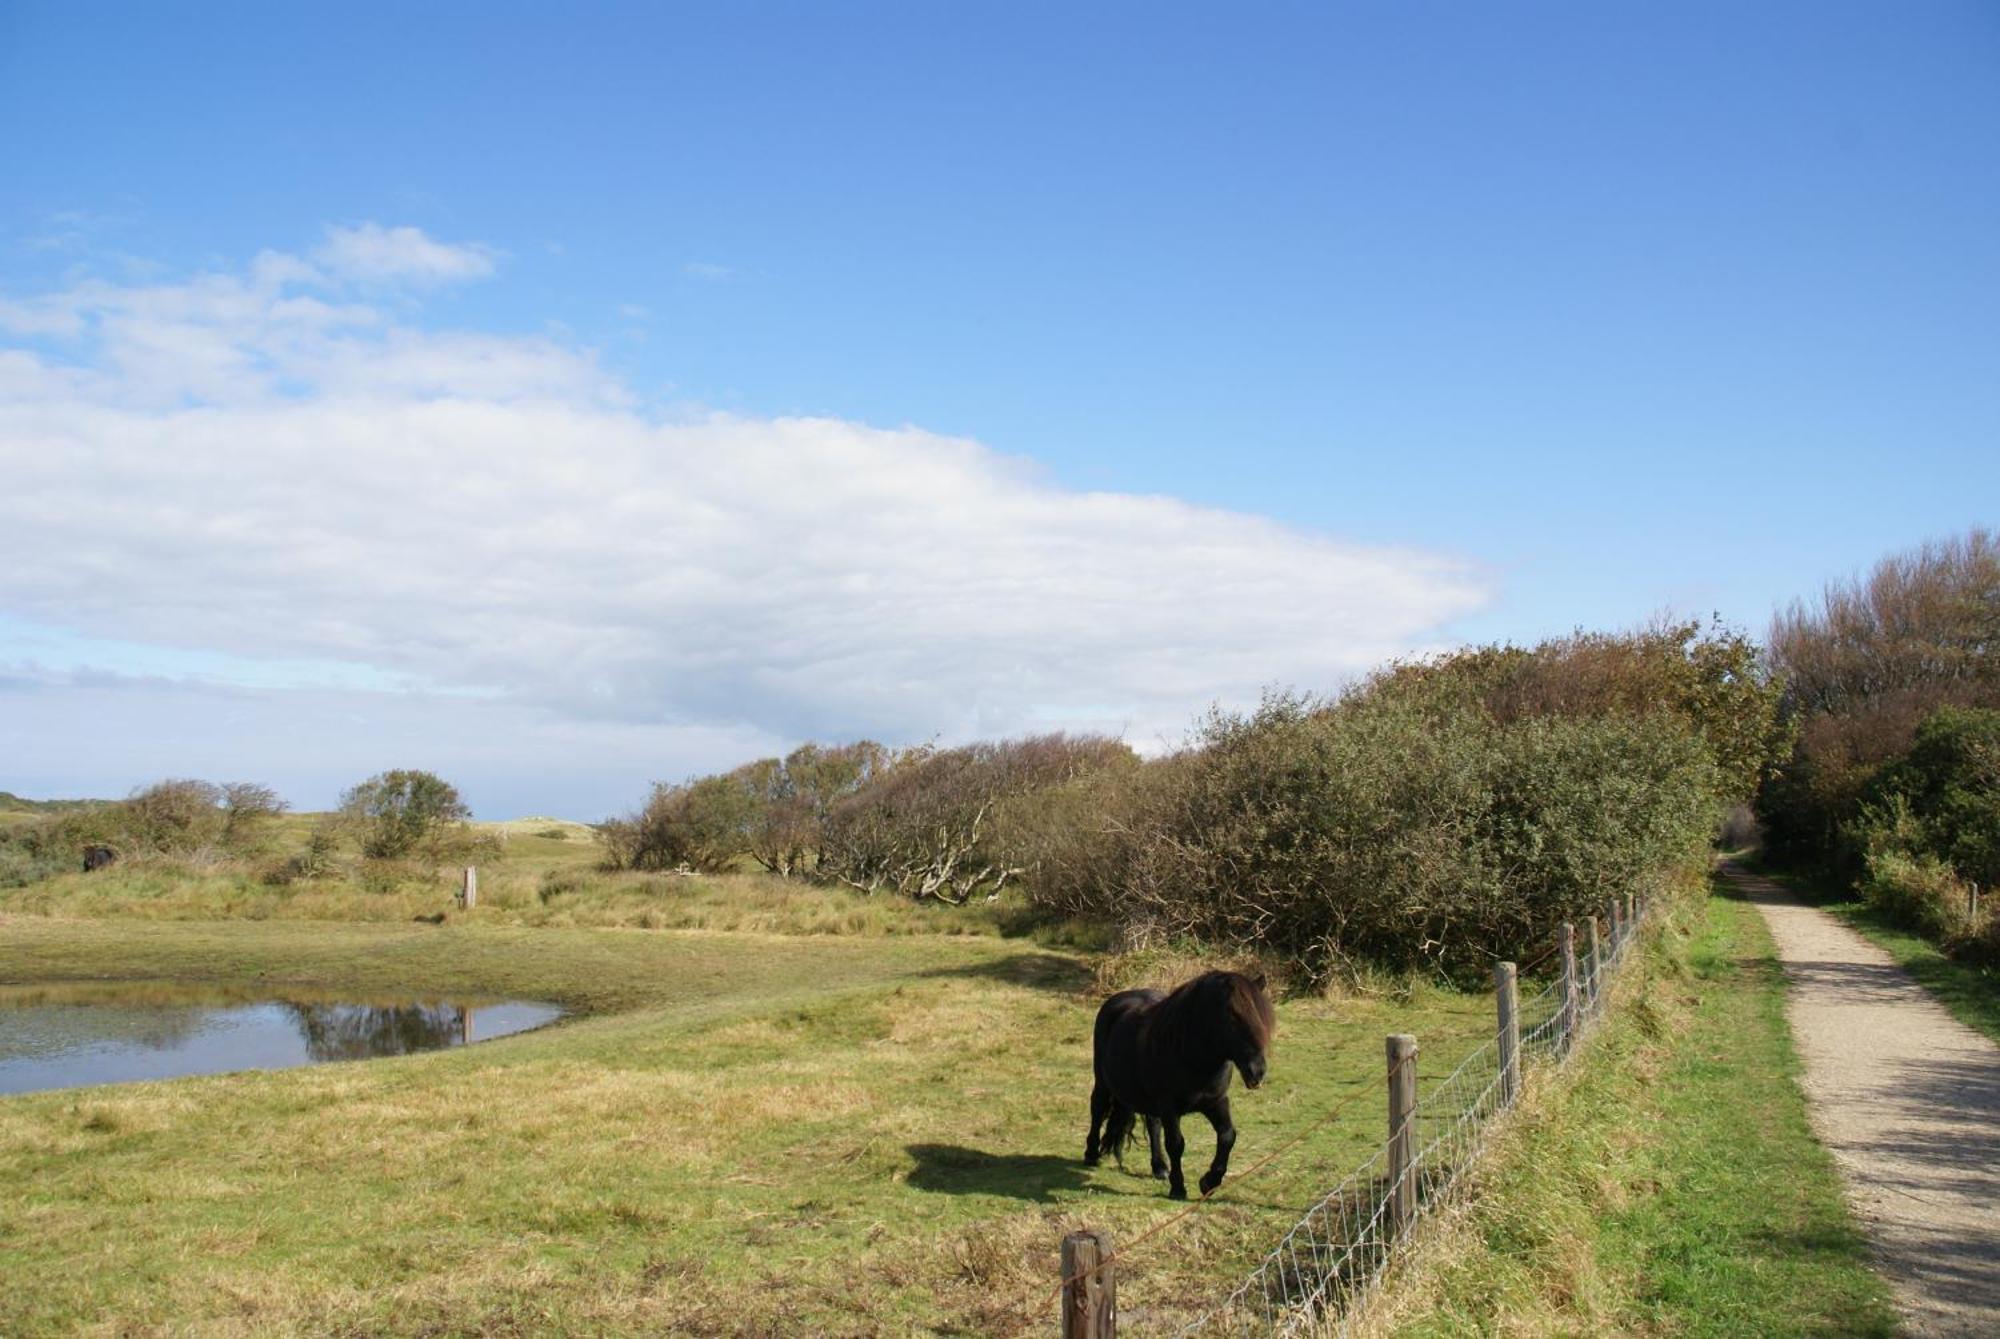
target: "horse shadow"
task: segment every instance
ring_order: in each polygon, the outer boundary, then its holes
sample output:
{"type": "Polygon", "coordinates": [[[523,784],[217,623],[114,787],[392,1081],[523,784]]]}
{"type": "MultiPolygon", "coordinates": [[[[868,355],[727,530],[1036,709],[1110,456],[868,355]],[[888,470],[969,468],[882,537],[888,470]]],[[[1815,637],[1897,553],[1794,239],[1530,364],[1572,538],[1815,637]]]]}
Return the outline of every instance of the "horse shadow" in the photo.
{"type": "Polygon", "coordinates": [[[906,1147],[917,1166],[905,1177],[905,1184],[917,1189],[941,1194],[984,1194],[1042,1203],[1053,1202],[1059,1193],[1085,1190],[1090,1182],[1088,1172],[1077,1159],[1046,1155],[1001,1155],[956,1145],[921,1143],[906,1147]]]}
{"type": "Polygon", "coordinates": [[[1067,995],[1077,995],[1091,990],[1095,985],[1095,974],[1088,965],[1076,959],[1050,953],[1024,952],[994,960],[924,971],[918,975],[928,978],[979,978],[1067,995]]]}

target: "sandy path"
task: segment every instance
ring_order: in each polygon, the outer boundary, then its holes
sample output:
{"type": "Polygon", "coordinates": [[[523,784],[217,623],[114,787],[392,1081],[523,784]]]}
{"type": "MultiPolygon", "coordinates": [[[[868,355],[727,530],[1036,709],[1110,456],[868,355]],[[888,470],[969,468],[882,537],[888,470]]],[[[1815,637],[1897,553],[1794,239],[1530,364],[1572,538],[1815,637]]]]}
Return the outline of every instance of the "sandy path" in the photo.
{"type": "Polygon", "coordinates": [[[1802,904],[1782,886],[1727,865],[1727,875],[1768,921],[1789,981],[1787,1013],[1806,1070],[1802,1080],[1816,1131],[1839,1165],[1856,1215],[1873,1243],[1911,1334],[2000,1336],[2000,1048],[1955,1019],[1881,950],[1825,913],[1802,904]]]}

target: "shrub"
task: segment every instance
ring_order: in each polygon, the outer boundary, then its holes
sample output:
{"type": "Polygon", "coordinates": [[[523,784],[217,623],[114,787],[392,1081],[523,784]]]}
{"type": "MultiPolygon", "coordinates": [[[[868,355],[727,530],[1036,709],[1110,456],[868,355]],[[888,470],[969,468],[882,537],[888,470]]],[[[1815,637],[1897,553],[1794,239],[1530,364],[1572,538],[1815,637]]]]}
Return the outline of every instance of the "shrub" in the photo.
{"type": "Polygon", "coordinates": [[[1507,646],[1473,648],[1423,662],[1400,664],[1370,679],[1359,695],[1402,697],[1443,713],[1475,707],[1501,726],[1548,718],[1585,719],[1650,717],[1665,712],[1679,717],[1704,745],[1712,763],[1712,783],[1718,798],[1729,803],[1750,799],[1769,765],[1789,747],[1789,730],[1780,717],[1781,687],[1767,670],[1761,651],[1750,639],[1720,624],[1689,621],[1625,633],[1578,633],[1525,649],[1507,646]]]}
{"type": "Polygon", "coordinates": [[[542,877],[538,890],[538,900],[545,905],[564,895],[581,893],[591,887],[591,882],[587,876],[576,870],[551,870],[542,877]]]}
{"type": "Polygon", "coordinates": [[[343,818],[356,829],[363,855],[373,860],[396,860],[420,854],[435,861],[470,837],[466,825],[471,813],[454,787],[432,773],[418,770],[394,770],[371,777],[343,794],[340,807],[343,818]]]}
{"type": "Polygon", "coordinates": [[[1913,821],[1913,847],[1950,863],[1960,875],[1990,888],[2000,881],[2000,711],[1946,708],[1930,715],[1918,729],[1909,753],[1877,775],[1871,790],[1871,799],[1896,798],[1906,807],[1913,821]]]}
{"type": "Polygon", "coordinates": [[[1861,889],[1867,902],[1888,918],[1939,942],[1947,943],[1971,936],[1977,928],[1970,913],[1966,885],[1947,864],[1931,856],[1890,849],[1868,855],[1861,889]]]}
{"type": "Polygon", "coordinates": [[[1699,737],[1671,713],[1576,720],[1537,715],[1501,725],[1480,707],[1397,691],[1355,694],[1336,704],[1290,694],[1274,694],[1248,716],[1214,711],[1188,749],[1144,768],[1144,780],[1095,788],[1122,801],[1105,824],[1032,880],[1033,895],[1052,911],[1105,910],[1125,923],[1127,944],[1186,938],[1279,954],[1321,977],[1344,961],[1468,970],[1540,939],[1560,920],[1581,916],[1704,848],[1715,826],[1716,770],[1699,737]]]}

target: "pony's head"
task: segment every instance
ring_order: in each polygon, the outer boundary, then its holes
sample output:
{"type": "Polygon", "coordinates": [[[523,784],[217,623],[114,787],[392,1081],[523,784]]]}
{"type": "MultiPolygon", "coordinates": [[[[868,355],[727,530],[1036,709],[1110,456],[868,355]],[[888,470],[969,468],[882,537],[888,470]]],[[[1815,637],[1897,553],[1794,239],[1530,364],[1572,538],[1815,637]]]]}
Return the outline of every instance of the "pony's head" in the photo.
{"type": "Polygon", "coordinates": [[[1193,984],[1208,1006],[1203,1013],[1210,1021],[1211,1035],[1229,1063],[1235,1066],[1247,1088],[1256,1089],[1267,1075],[1267,1055],[1276,1022],[1264,975],[1219,971],[1206,974],[1193,984]]]}

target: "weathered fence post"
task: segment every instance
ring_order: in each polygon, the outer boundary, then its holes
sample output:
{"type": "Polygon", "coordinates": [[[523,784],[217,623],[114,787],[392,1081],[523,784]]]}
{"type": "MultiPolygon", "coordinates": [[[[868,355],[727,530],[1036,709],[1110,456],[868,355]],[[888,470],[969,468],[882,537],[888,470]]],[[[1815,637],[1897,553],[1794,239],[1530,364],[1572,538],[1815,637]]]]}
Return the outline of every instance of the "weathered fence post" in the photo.
{"type": "Polygon", "coordinates": [[[1518,1097],[1520,1085],[1520,1069],[1519,1056],[1520,1040],[1517,965],[1512,962],[1498,962],[1494,967],[1499,1065],[1499,1105],[1503,1109],[1513,1104],[1518,1097]]]}
{"type": "Polygon", "coordinates": [[[1116,1327],[1115,1280],[1111,1263],[1112,1247],[1108,1234],[1087,1229],[1066,1235],[1061,1245],[1062,1297],[1062,1339],[1114,1339],[1116,1327]]]}
{"type": "Polygon", "coordinates": [[[1979,888],[1977,882],[1969,882],[1967,888],[1967,918],[1969,928],[1976,928],[1978,921],[1979,897],[1979,888]]]}
{"type": "Polygon", "coordinates": [[[1390,1240],[1394,1240],[1413,1222],[1416,1210],[1415,1157],[1417,1143],[1416,1036],[1407,1034],[1392,1034],[1385,1039],[1387,1056],[1389,1188],[1387,1215],[1390,1240]]]}
{"type": "Polygon", "coordinates": [[[1575,943],[1575,926],[1565,921],[1560,928],[1560,939],[1563,976],[1562,987],[1562,1015],[1563,1053],[1567,1052],[1576,1034],[1579,1020],[1579,989],[1575,943]]]}
{"type": "Polygon", "coordinates": [[[1588,929],[1590,968],[1590,985],[1588,1007],[1593,1015],[1598,1012],[1602,1001],[1604,986],[1603,978],[1604,958],[1600,918],[1594,915],[1589,918],[1588,929]]]}
{"type": "Polygon", "coordinates": [[[1623,897],[1614,897],[1610,903],[1608,917],[1611,953],[1614,961],[1624,941],[1623,897]]]}
{"type": "Polygon", "coordinates": [[[470,909],[476,904],[477,894],[477,868],[469,865],[464,867],[462,888],[458,899],[461,908],[470,909]]]}

